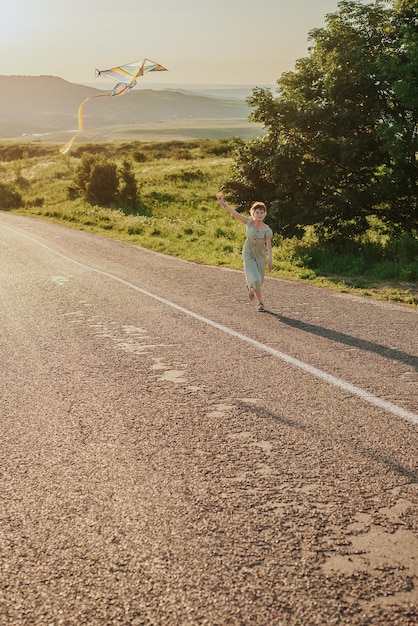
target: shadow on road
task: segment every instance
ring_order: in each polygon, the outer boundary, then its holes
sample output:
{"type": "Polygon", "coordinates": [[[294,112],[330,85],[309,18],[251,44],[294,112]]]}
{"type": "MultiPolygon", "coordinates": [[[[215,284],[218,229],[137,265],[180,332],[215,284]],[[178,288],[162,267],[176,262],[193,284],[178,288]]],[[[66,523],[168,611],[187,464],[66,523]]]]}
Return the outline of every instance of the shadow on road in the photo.
{"type": "MultiPolygon", "coordinates": [[[[395,459],[390,458],[376,450],[371,449],[367,447],[359,441],[355,441],[351,436],[349,438],[343,437],[344,443],[356,453],[377,463],[385,466],[392,471],[404,477],[411,483],[418,483],[418,472],[399,464],[395,459]]],[[[329,438],[335,442],[336,441],[332,433],[323,431],[315,427],[308,423],[303,423],[302,419],[299,421],[292,420],[267,409],[250,404],[244,401],[240,401],[238,406],[260,418],[274,421],[283,425],[309,433],[316,438],[324,439],[329,438]]],[[[339,436],[341,439],[341,432],[339,436]]]]}
{"type": "Polygon", "coordinates": [[[270,311],[265,312],[281,322],[299,330],[323,337],[332,341],[351,346],[363,350],[375,353],[379,355],[411,366],[418,372],[418,357],[389,347],[364,340],[342,333],[295,319],[286,317],[280,314],[277,314],[270,311]]]}

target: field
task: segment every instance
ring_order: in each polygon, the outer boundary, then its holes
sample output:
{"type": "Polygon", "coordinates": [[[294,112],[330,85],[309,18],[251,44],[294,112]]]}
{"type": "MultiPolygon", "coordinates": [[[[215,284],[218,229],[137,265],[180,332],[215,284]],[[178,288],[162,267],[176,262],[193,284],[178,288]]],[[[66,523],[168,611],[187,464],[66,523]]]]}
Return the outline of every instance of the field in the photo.
{"type": "MultiPolygon", "coordinates": [[[[113,135],[111,143],[76,144],[69,155],[64,156],[59,153],[59,144],[31,141],[20,143],[5,140],[0,143],[0,182],[19,192],[24,205],[10,210],[17,213],[55,221],[77,228],[127,241],[134,244],[196,262],[241,269],[241,251],[244,235],[243,225],[221,209],[214,196],[228,176],[232,162],[230,139],[178,139],[180,129],[176,128],[177,138],[168,141],[123,141],[123,128],[113,135]],[[134,212],[121,208],[90,205],[83,197],[71,194],[75,174],[84,153],[105,153],[107,159],[120,165],[126,157],[131,162],[139,190],[139,205],[134,212]]],[[[292,280],[310,281],[322,287],[351,292],[414,306],[418,306],[418,253],[414,240],[402,239],[394,243],[375,226],[361,246],[342,256],[320,247],[311,233],[307,232],[303,240],[283,239],[279,232],[274,235],[273,275],[292,280]]],[[[0,188],[0,206],[4,211],[9,209],[2,201],[0,188]]]]}

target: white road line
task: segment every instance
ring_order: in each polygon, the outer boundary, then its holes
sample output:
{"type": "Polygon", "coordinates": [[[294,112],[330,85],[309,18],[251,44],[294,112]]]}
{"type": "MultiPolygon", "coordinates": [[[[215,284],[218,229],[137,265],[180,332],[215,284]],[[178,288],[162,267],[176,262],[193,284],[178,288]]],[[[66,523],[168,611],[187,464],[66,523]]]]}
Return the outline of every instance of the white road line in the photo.
{"type": "Polygon", "coordinates": [[[249,337],[226,326],[209,319],[135,285],[110,273],[89,266],[58,252],[52,248],[25,234],[13,228],[6,228],[46,249],[69,262],[86,270],[94,272],[122,284],[127,287],[185,314],[197,320],[249,344],[334,386],[350,393],[373,405],[410,422],[418,425],[418,415],[382,399],[362,389],[293,357],[249,337]]]}

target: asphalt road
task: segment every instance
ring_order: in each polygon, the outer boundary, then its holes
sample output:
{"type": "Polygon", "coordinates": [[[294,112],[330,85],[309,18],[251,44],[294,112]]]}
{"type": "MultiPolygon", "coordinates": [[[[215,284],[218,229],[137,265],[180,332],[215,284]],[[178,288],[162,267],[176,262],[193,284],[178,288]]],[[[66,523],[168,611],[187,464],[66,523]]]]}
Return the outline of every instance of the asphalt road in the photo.
{"type": "Polygon", "coordinates": [[[242,272],[187,263],[107,238],[68,229],[54,224],[4,213],[0,215],[0,387],[0,625],[5,626],[207,625],[211,626],[412,625],[418,624],[418,310],[269,277],[265,286],[266,313],[260,315],[248,301],[242,272]]]}

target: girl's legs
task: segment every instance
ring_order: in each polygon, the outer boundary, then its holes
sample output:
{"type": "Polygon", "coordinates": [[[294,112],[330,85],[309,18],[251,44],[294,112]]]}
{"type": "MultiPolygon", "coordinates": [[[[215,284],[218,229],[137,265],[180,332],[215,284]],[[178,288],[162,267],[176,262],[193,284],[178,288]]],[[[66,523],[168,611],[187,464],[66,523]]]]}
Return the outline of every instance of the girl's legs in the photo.
{"type": "Polygon", "coordinates": [[[255,290],[254,288],[253,292],[254,291],[257,301],[257,305],[258,304],[262,303],[262,295],[261,290],[255,290]]]}
{"type": "Polygon", "coordinates": [[[249,297],[250,301],[256,298],[258,310],[265,310],[259,306],[263,305],[261,289],[264,277],[264,271],[258,267],[256,259],[249,255],[243,255],[244,267],[249,297]]]}

